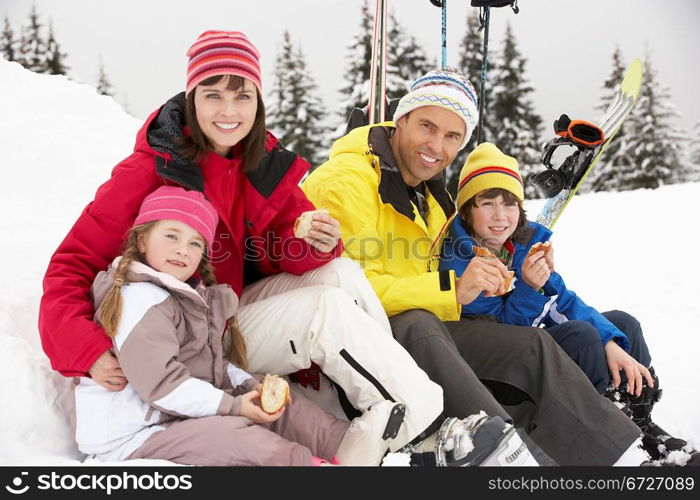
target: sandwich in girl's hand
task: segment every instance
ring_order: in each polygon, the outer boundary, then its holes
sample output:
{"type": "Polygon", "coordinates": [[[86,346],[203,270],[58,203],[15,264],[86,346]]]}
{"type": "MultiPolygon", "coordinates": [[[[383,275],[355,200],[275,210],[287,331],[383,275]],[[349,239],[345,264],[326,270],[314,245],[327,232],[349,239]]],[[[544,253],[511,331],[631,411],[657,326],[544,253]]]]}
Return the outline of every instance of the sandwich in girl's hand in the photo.
{"type": "Polygon", "coordinates": [[[266,374],[262,382],[262,387],[260,397],[262,410],[269,414],[274,414],[284,407],[289,400],[289,387],[287,381],[283,378],[276,375],[266,374]]]}

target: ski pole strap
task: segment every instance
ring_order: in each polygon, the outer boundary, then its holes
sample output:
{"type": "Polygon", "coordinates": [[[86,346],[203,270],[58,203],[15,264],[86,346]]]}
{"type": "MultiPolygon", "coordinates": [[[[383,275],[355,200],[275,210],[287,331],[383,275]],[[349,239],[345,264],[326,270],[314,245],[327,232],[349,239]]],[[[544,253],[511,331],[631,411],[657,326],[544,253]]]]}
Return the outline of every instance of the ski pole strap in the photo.
{"type": "Polygon", "coordinates": [[[589,122],[582,120],[571,120],[566,114],[562,114],[554,123],[554,130],[557,135],[569,139],[575,143],[585,146],[593,147],[604,143],[604,134],[601,128],[589,122]]]}

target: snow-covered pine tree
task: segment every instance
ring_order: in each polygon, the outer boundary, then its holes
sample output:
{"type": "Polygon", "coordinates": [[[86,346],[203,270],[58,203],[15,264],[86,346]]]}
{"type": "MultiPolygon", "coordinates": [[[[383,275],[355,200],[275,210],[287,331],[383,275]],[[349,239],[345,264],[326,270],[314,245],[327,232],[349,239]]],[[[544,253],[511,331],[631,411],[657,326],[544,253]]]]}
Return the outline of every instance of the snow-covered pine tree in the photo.
{"type": "MultiPolygon", "coordinates": [[[[482,58],[482,34],[479,30],[480,23],[478,13],[475,9],[471,9],[472,13],[467,15],[466,24],[466,31],[460,43],[460,53],[459,66],[470,81],[479,95],[480,91],[480,86],[482,58]]],[[[456,194],[460,171],[465,162],[468,155],[476,146],[476,139],[477,135],[475,131],[465,147],[457,156],[451,165],[445,171],[447,187],[452,196],[456,198],[456,194]]],[[[485,119],[489,114],[485,112],[485,119]]]]}
{"type": "Polygon", "coordinates": [[[36,9],[36,5],[33,5],[29,16],[29,24],[23,28],[19,48],[18,55],[16,60],[26,68],[34,72],[40,73],[44,73],[46,69],[47,53],[47,45],[42,33],[44,27],[40,20],[36,9]]]}
{"type": "Polygon", "coordinates": [[[488,122],[484,129],[486,140],[494,143],[505,153],[517,159],[526,187],[526,198],[540,197],[539,191],[526,179],[533,173],[538,171],[541,158],[540,141],[542,119],[536,114],[530,95],[533,90],[526,78],[526,59],[517,48],[516,40],[509,22],[501,48],[497,55],[493,70],[489,70],[487,90],[489,103],[488,122]]]}
{"type": "Polygon", "coordinates": [[[2,33],[0,35],[0,57],[1,57],[8,61],[15,61],[17,56],[17,40],[15,40],[13,31],[10,24],[7,16],[4,17],[4,25],[2,33]]]}
{"type": "MultiPolygon", "coordinates": [[[[627,122],[617,132],[614,139],[606,149],[599,163],[592,169],[581,187],[581,192],[607,191],[616,190],[615,170],[621,165],[631,166],[629,150],[628,137],[626,131],[630,126],[627,122]]],[[[612,56],[612,69],[610,74],[603,84],[603,94],[599,103],[596,107],[602,114],[606,110],[625,75],[626,67],[620,47],[616,46],[612,56]]]]}
{"type": "Polygon", "coordinates": [[[47,51],[46,66],[44,72],[48,74],[57,75],[66,75],[68,68],[65,63],[66,54],[62,53],[59,45],[55,38],[52,23],[50,20],[49,25],[49,33],[47,41],[47,51]]]}
{"type": "Polygon", "coordinates": [[[670,183],[675,183],[696,182],[700,181],[700,139],[697,134],[700,134],[700,122],[696,122],[690,138],[685,134],[682,135],[685,142],[686,148],[681,156],[679,168],[673,169],[673,175],[670,183]]]}
{"type": "Polygon", "coordinates": [[[694,174],[687,181],[700,181],[700,120],[695,125],[689,147],[689,161],[693,168],[694,174]]]}
{"type": "Polygon", "coordinates": [[[436,67],[435,63],[429,62],[425,52],[414,37],[400,23],[392,10],[389,16],[387,61],[387,94],[389,98],[399,98],[407,93],[414,80],[436,67]]]}
{"type": "Polygon", "coordinates": [[[630,165],[619,165],[614,171],[616,190],[629,190],[643,188],[654,189],[662,185],[680,181],[680,176],[682,145],[685,140],[683,133],[672,123],[680,116],[671,102],[670,89],[661,83],[657,72],[651,64],[648,54],[644,66],[644,79],[638,100],[628,121],[630,165]]]}
{"type": "Polygon", "coordinates": [[[99,94],[104,95],[113,96],[112,85],[107,76],[103,62],[100,59],[99,66],[98,81],[96,89],[99,94]]]}
{"type": "Polygon", "coordinates": [[[303,157],[315,168],[327,159],[329,145],[326,141],[327,128],[323,125],[325,111],[318,95],[318,87],[308,73],[305,57],[300,47],[294,47],[288,31],[284,31],[283,44],[276,60],[275,75],[269,116],[269,126],[286,147],[303,157]]]}

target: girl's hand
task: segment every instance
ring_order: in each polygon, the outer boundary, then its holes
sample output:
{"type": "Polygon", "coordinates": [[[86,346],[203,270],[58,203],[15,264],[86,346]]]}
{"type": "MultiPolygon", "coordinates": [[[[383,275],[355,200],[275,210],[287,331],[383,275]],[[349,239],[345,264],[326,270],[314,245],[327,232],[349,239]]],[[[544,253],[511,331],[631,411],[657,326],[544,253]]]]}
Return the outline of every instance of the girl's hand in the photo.
{"type": "Polygon", "coordinates": [[[627,378],[628,392],[637,396],[641,395],[642,387],[642,377],[646,378],[649,388],[654,386],[653,379],[648,369],[643,365],[639,363],[612,340],[609,340],[604,347],[609,370],[612,376],[614,387],[618,387],[621,381],[620,371],[624,370],[627,378]]]}
{"type": "Polygon", "coordinates": [[[509,273],[507,269],[500,260],[494,258],[474,257],[469,264],[460,278],[456,281],[456,294],[458,303],[464,305],[468,304],[475,300],[483,290],[486,297],[496,294],[505,293],[505,280],[509,277],[509,273]]]}
{"type": "Polygon", "coordinates": [[[239,396],[242,398],[240,410],[240,415],[248,418],[254,422],[260,424],[267,423],[271,423],[277,420],[284,413],[286,406],[284,406],[277,412],[273,414],[269,414],[262,410],[260,406],[260,394],[258,390],[254,390],[239,396]]]}
{"type": "MultiPolygon", "coordinates": [[[[261,394],[262,392],[262,384],[259,384],[252,390],[258,392],[258,394],[261,394]]],[[[288,394],[287,403],[288,404],[293,402],[291,389],[288,394]]]]}
{"type": "Polygon", "coordinates": [[[315,248],[323,252],[331,252],[337,245],[341,237],[340,226],[339,222],[329,215],[321,214],[315,214],[313,218],[312,228],[304,239],[309,244],[315,248]]]}
{"type": "Polygon", "coordinates": [[[547,281],[550,275],[550,269],[543,251],[539,251],[529,256],[525,259],[521,268],[521,272],[522,280],[528,285],[535,290],[540,290],[547,281]]]}

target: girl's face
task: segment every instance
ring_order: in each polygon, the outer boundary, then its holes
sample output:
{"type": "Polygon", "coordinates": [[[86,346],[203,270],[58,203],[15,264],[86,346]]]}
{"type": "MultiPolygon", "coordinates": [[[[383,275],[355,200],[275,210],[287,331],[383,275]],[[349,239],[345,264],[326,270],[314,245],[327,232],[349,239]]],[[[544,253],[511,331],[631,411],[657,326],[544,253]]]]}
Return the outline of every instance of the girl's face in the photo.
{"type": "Polygon", "coordinates": [[[166,273],[182,281],[189,279],[198,268],[205,248],[205,240],[196,230],[181,221],[169,220],[161,220],[146,234],[141,235],[138,240],[138,249],[144,256],[147,264],[151,267],[160,272],[166,273]]]}
{"type": "Polygon", "coordinates": [[[516,229],[520,214],[518,203],[516,201],[510,202],[506,202],[501,194],[494,198],[482,198],[477,194],[476,207],[471,207],[471,213],[473,220],[474,237],[479,245],[485,245],[489,247],[500,251],[503,245],[510,237],[516,229]]]}
{"type": "Polygon", "coordinates": [[[257,89],[251,81],[245,79],[243,86],[235,91],[226,89],[228,78],[223,78],[213,85],[200,85],[196,87],[194,100],[198,125],[213,146],[215,152],[222,156],[228,155],[230,149],[241,141],[252,129],[255,119],[257,108],[257,89]]]}

